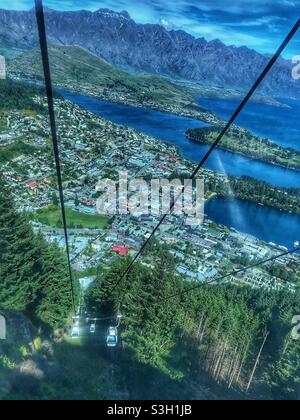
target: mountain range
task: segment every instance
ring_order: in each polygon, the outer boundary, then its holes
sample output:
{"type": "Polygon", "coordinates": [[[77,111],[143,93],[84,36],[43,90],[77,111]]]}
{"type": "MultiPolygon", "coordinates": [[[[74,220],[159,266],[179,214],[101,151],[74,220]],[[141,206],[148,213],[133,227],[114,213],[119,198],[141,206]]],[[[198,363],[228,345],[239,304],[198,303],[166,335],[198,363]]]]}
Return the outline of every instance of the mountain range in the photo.
{"type": "MultiPolygon", "coordinates": [[[[62,46],[78,46],[83,48],[121,69],[125,69],[132,72],[145,73],[167,76],[174,79],[182,79],[208,85],[222,87],[244,91],[250,87],[268,62],[270,58],[246,47],[227,46],[218,40],[208,42],[203,38],[196,38],[181,30],[168,30],[160,25],[136,23],[127,12],[118,13],[104,8],[94,12],[82,10],[81,11],[63,12],[46,9],[45,13],[46,17],[48,40],[50,44],[62,46]]],[[[34,10],[26,11],[14,11],[0,9],[0,48],[17,49],[26,50],[38,47],[38,38],[34,10]]],[[[291,77],[292,63],[280,58],[267,77],[260,89],[261,93],[271,96],[291,97],[300,97],[300,84],[291,77]]]]}

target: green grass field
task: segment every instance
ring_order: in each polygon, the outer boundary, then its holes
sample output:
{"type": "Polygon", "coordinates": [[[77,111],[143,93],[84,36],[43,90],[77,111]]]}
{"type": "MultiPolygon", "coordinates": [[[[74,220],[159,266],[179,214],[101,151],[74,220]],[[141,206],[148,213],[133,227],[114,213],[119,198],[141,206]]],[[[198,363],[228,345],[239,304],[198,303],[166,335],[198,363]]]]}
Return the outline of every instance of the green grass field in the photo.
{"type": "Polygon", "coordinates": [[[0,161],[1,163],[5,163],[20,155],[27,155],[25,156],[31,155],[36,151],[40,150],[39,149],[24,142],[24,141],[19,140],[12,144],[1,148],[0,161]]]}
{"type": "MultiPolygon", "coordinates": [[[[86,228],[95,229],[106,228],[108,224],[110,219],[108,217],[100,215],[90,215],[78,212],[73,210],[69,208],[66,208],[66,212],[67,222],[69,228],[86,228]]],[[[35,215],[35,217],[39,222],[47,225],[53,227],[63,227],[61,212],[60,208],[52,205],[47,208],[39,210],[35,215]]]]}

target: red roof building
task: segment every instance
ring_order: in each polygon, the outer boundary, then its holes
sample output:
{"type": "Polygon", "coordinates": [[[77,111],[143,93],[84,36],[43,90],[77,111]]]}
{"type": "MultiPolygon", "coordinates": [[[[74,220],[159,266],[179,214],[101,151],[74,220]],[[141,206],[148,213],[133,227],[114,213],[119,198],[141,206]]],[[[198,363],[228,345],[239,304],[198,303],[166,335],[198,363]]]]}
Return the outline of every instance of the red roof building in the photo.
{"type": "Polygon", "coordinates": [[[31,180],[26,183],[26,184],[29,188],[34,189],[41,189],[45,187],[43,186],[35,181],[36,180],[31,180]]]}
{"type": "Polygon", "coordinates": [[[120,256],[126,256],[128,254],[129,246],[128,244],[124,244],[124,247],[121,246],[117,244],[114,244],[113,249],[113,251],[117,252],[120,256]]]}

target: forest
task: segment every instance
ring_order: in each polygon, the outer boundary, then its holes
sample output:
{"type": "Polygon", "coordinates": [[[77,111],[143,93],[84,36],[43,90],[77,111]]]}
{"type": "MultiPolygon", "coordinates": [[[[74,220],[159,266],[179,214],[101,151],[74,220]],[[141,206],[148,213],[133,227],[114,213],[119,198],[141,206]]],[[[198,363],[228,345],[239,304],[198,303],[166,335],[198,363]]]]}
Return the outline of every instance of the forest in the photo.
{"type": "Polygon", "coordinates": [[[33,319],[37,319],[52,328],[64,327],[67,317],[72,313],[72,302],[70,284],[65,255],[55,244],[49,245],[41,235],[35,235],[25,215],[17,212],[10,192],[4,182],[3,177],[0,172],[0,272],[1,276],[0,299],[0,308],[4,310],[16,310],[25,312],[33,319]]]}
{"type": "Polygon", "coordinates": [[[18,110],[32,110],[41,111],[44,109],[34,102],[32,98],[41,92],[41,90],[17,83],[7,79],[5,80],[0,80],[0,109],[5,110],[15,109],[18,110]]]}
{"type": "Polygon", "coordinates": [[[119,260],[105,276],[100,271],[96,282],[90,290],[87,299],[87,306],[104,314],[119,313],[123,314],[122,325],[123,346],[131,350],[137,362],[155,367],[174,378],[181,379],[189,378],[200,382],[204,372],[225,389],[234,389],[255,398],[278,399],[293,399],[300,395],[300,342],[291,340],[291,322],[294,315],[300,312],[299,293],[256,291],[251,289],[228,285],[208,286],[202,285],[188,292],[195,284],[185,282],[175,274],[175,263],[167,249],[154,242],[148,252],[152,253],[156,260],[156,268],[150,268],[138,262],[120,285],[114,286],[130,261],[119,260]]]}
{"type": "MultiPolygon", "coordinates": [[[[26,84],[19,83],[10,79],[6,79],[4,80],[0,79],[0,111],[13,110],[23,110],[36,111],[41,113],[46,112],[44,108],[33,100],[36,95],[42,96],[46,95],[45,89],[42,87],[26,85],[26,84]]],[[[60,94],[54,91],[54,98],[61,98],[60,94]]]]}
{"type": "Polygon", "coordinates": [[[205,181],[205,187],[206,191],[214,192],[220,196],[225,197],[234,197],[275,208],[300,215],[300,189],[296,188],[277,188],[265,182],[246,176],[239,178],[232,176],[227,176],[227,182],[216,179],[209,179],[205,181]]]}

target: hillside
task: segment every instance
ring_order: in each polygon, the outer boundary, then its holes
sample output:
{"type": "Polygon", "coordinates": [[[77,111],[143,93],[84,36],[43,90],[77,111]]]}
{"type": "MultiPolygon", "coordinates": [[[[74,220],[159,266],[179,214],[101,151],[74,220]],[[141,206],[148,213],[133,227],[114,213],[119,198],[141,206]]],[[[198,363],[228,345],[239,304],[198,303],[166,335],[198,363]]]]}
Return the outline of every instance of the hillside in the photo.
{"type": "Polygon", "coordinates": [[[61,331],[52,332],[49,336],[41,333],[41,325],[34,326],[30,320],[24,313],[15,311],[5,311],[8,323],[8,336],[5,342],[0,342],[0,401],[5,400],[120,400],[153,398],[158,400],[162,398],[178,400],[185,399],[217,399],[211,388],[219,392],[221,397],[225,395],[232,396],[220,387],[213,386],[211,383],[203,385],[196,382],[171,379],[167,374],[146,364],[141,364],[134,360],[129,352],[125,351],[119,353],[113,357],[102,344],[87,342],[83,339],[71,340],[61,331]]]}
{"type": "MultiPolygon", "coordinates": [[[[178,104],[187,105],[193,101],[193,98],[182,89],[171,83],[161,78],[153,76],[133,76],[125,72],[115,68],[104,60],[79,47],[70,47],[50,46],[49,52],[53,82],[58,87],[77,92],[79,91],[87,94],[99,96],[118,101],[135,102],[146,104],[157,103],[162,104],[175,102],[178,104]]],[[[8,69],[9,75],[13,78],[22,81],[27,80],[41,82],[43,81],[43,73],[40,53],[39,49],[34,49],[18,56],[10,62],[8,69]]]]}
{"type": "Polygon", "coordinates": [[[41,333],[41,325],[34,326],[28,317],[24,313],[17,311],[3,311],[7,319],[8,336],[6,341],[0,341],[0,400],[34,400],[39,399],[44,400],[79,399],[83,400],[92,399],[103,399],[116,398],[121,399],[127,396],[126,391],[116,389],[115,381],[111,381],[111,371],[115,370],[115,365],[99,354],[99,350],[90,350],[78,342],[72,342],[63,337],[62,332],[52,333],[52,339],[41,333]]]}
{"type": "MultiPolygon", "coordinates": [[[[181,30],[168,31],[163,26],[150,24],[138,24],[131,18],[127,12],[117,13],[107,9],[103,9],[93,12],[83,10],[71,12],[63,12],[47,9],[46,14],[47,31],[49,43],[62,46],[71,45],[83,47],[117,67],[132,70],[136,72],[145,72],[200,82],[204,84],[243,90],[248,89],[268,62],[268,57],[246,47],[227,46],[218,40],[208,42],[203,38],[198,39],[181,30]]],[[[0,47],[4,48],[29,50],[38,46],[38,39],[34,11],[12,11],[1,9],[0,14],[0,47]]],[[[291,76],[292,62],[281,59],[274,67],[262,86],[260,92],[268,95],[285,97],[290,96],[296,97],[300,96],[300,86],[291,76]]]]}
{"type": "Polygon", "coordinates": [[[9,80],[0,80],[0,110],[17,109],[19,110],[24,109],[37,110],[41,111],[42,109],[33,101],[32,97],[41,92],[40,90],[30,88],[14,82],[9,80]]]}

